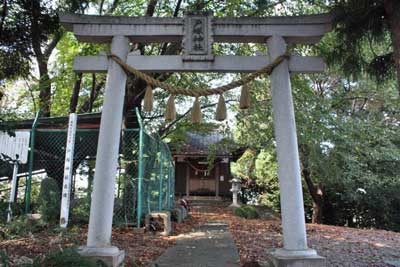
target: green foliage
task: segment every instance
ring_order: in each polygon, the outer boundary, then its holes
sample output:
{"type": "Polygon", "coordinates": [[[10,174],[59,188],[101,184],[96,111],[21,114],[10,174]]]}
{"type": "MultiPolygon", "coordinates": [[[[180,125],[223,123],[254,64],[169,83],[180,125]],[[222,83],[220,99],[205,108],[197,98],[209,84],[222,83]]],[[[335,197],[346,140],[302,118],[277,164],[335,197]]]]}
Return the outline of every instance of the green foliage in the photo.
{"type": "Polygon", "coordinates": [[[34,262],[31,267],[62,267],[66,266],[77,267],[99,267],[108,266],[100,260],[96,260],[81,256],[75,249],[66,249],[60,251],[52,252],[42,257],[35,258],[34,262]]]}
{"type": "Polygon", "coordinates": [[[47,224],[41,220],[31,219],[24,215],[21,215],[21,216],[14,218],[11,222],[6,224],[3,229],[4,233],[6,239],[11,239],[17,237],[26,236],[26,235],[40,232],[47,228],[47,224]]]}
{"type": "MultiPolygon", "coordinates": [[[[83,43],[79,43],[72,33],[68,32],[63,35],[56,47],[60,52],[56,54],[51,73],[52,77],[52,84],[54,87],[54,97],[52,101],[52,112],[53,116],[63,116],[67,115],[69,110],[71,97],[73,92],[74,85],[77,79],[77,76],[73,70],[73,61],[76,56],[84,56],[97,55],[101,51],[107,51],[108,47],[104,45],[83,43]]],[[[104,79],[105,74],[96,74],[93,81],[93,75],[83,75],[78,100],[78,111],[82,106],[90,97],[91,92],[94,86],[104,79]]],[[[102,97],[99,97],[95,102],[92,111],[95,112],[99,107],[101,105],[102,97]]]]}
{"type": "Polygon", "coordinates": [[[45,178],[41,183],[40,191],[38,200],[39,210],[41,214],[44,221],[55,223],[59,218],[60,207],[61,201],[61,194],[58,182],[51,178],[45,178]]]}
{"type": "Polygon", "coordinates": [[[245,206],[241,208],[245,211],[246,217],[248,219],[255,219],[259,218],[259,215],[255,207],[253,206],[245,206]]]}
{"type": "MultiPolygon", "coordinates": [[[[5,199],[1,199],[0,202],[0,225],[6,223],[8,211],[9,202],[4,200],[5,199]]],[[[12,212],[13,216],[17,217],[22,214],[23,214],[24,208],[24,203],[20,203],[16,202],[18,203],[13,203],[12,208],[12,212]]]]}
{"type": "Polygon", "coordinates": [[[9,258],[6,252],[4,251],[0,251],[0,264],[4,267],[8,267],[10,266],[9,259],[9,258]]]}
{"type": "MultiPolygon", "coordinates": [[[[294,101],[301,166],[309,171],[313,185],[322,184],[324,190],[323,219],[324,223],[362,227],[371,227],[399,230],[399,215],[395,192],[398,188],[399,177],[395,170],[400,169],[399,113],[399,102],[393,97],[396,93],[395,81],[391,78],[384,83],[378,83],[374,80],[369,79],[365,73],[360,74],[359,80],[346,79],[338,65],[333,65],[326,74],[306,76],[302,75],[293,75],[291,80],[294,101]]],[[[243,195],[249,195],[248,191],[259,194],[259,201],[279,211],[279,192],[272,116],[271,97],[268,88],[268,81],[256,81],[252,88],[252,107],[247,111],[238,113],[235,133],[236,141],[250,148],[235,164],[234,173],[244,179],[243,195]]],[[[313,211],[308,186],[304,183],[303,188],[305,203],[306,217],[310,218],[313,211]]],[[[326,40],[319,46],[319,54],[324,54],[332,44],[326,40]]]]}
{"type": "Polygon", "coordinates": [[[72,207],[71,205],[70,217],[72,225],[73,224],[87,224],[89,219],[90,211],[90,198],[82,198],[78,199],[75,199],[73,205],[72,207]]]}
{"type": "Polygon", "coordinates": [[[387,48],[391,46],[390,31],[387,12],[385,10],[385,0],[341,0],[335,2],[331,8],[335,16],[334,22],[335,26],[335,31],[337,35],[331,48],[331,52],[328,58],[330,62],[339,63],[346,74],[353,75],[360,75],[364,70],[381,80],[393,77],[395,59],[393,53],[393,48],[387,48]]]}
{"type": "Polygon", "coordinates": [[[248,219],[255,219],[259,218],[259,215],[255,207],[253,206],[246,205],[241,207],[235,208],[234,213],[237,216],[242,217],[248,219]]]}
{"type": "Polygon", "coordinates": [[[244,210],[240,207],[234,209],[234,213],[236,216],[246,218],[246,214],[244,210]]]}
{"type": "Polygon", "coordinates": [[[375,121],[373,128],[369,123],[357,120],[346,122],[337,137],[341,142],[331,150],[327,160],[336,164],[332,166],[328,166],[332,179],[326,179],[328,189],[326,193],[328,200],[325,204],[326,213],[325,222],[332,223],[338,221],[343,224],[360,227],[371,227],[400,230],[399,204],[400,177],[397,171],[400,167],[400,148],[399,130],[397,126],[375,121]]]}

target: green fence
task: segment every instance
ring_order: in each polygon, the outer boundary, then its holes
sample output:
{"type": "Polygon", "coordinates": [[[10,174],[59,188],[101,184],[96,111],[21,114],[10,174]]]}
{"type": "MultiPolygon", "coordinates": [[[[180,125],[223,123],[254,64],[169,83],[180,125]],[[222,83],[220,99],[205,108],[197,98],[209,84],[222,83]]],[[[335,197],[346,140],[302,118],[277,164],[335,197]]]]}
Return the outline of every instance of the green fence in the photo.
{"type": "MultiPolygon", "coordinates": [[[[116,181],[114,216],[114,224],[135,225],[140,225],[143,216],[149,212],[161,210],[170,210],[174,203],[174,163],[167,145],[157,136],[151,136],[142,126],[138,129],[125,129],[121,131],[121,140],[116,181]]],[[[67,136],[67,129],[33,129],[30,133],[34,132],[30,158],[28,163],[20,166],[20,174],[15,213],[23,213],[22,208],[26,205],[26,211],[33,213],[43,213],[41,206],[45,193],[54,190],[59,197],[55,205],[59,206],[61,195],[64,167],[65,151],[67,136]],[[43,182],[47,177],[56,182],[59,188],[40,188],[49,184],[43,182]]],[[[98,129],[77,129],[76,133],[70,211],[70,223],[88,223],[92,187],[94,177],[98,135],[98,129]]],[[[10,183],[4,178],[0,184],[0,207],[2,211],[0,215],[3,219],[9,190],[10,183]]],[[[8,163],[0,161],[0,176],[6,176],[11,177],[12,166],[8,163]]],[[[139,122],[142,123],[139,115],[139,122]]]]}

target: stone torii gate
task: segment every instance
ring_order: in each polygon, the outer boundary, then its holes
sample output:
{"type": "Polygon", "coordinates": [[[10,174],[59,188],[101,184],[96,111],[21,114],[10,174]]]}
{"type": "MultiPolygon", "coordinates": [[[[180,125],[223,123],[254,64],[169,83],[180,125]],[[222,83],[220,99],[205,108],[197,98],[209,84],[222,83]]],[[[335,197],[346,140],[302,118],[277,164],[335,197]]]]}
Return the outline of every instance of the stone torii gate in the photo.
{"type": "MultiPolygon", "coordinates": [[[[236,18],[215,18],[209,13],[188,13],[182,18],[125,17],[60,14],[60,20],[66,29],[73,32],[80,42],[111,43],[111,53],[117,55],[129,65],[143,72],[234,72],[240,73],[253,72],[265,66],[284,53],[288,44],[313,44],[319,41],[322,36],[331,29],[331,16],[327,14],[290,17],[236,18]],[[212,52],[213,42],[228,43],[265,43],[268,48],[268,56],[215,56],[212,52]],[[130,42],[153,43],[163,43],[167,42],[182,43],[184,50],[183,55],[165,56],[144,56],[130,53],[130,42]]],[[[322,72],[326,66],[320,57],[298,56],[292,55],[289,60],[284,61],[274,69],[271,76],[273,115],[277,148],[283,234],[283,248],[277,249],[273,254],[276,265],[287,266],[296,262],[297,266],[324,266],[324,259],[318,256],[315,250],[308,248],[307,243],[301,179],[295,121],[290,79],[290,73],[313,73],[322,72]]],[[[124,254],[118,248],[111,245],[112,221],[114,201],[115,183],[126,79],[126,73],[117,63],[103,55],[75,58],[74,70],[78,72],[107,72],[107,78],[98,145],[87,242],[86,246],[81,249],[85,255],[109,258],[111,265],[116,266],[122,261],[124,254]]]]}

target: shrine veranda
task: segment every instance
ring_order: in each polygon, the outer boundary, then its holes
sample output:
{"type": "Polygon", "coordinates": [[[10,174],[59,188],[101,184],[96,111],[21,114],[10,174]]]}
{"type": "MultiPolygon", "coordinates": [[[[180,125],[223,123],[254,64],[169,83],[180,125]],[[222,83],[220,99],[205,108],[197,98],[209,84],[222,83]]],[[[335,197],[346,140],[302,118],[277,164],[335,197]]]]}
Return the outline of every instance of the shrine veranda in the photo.
{"type": "MultiPolygon", "coordinates": [[[[72,32],[80,42],[103,43],[111,43],[111,54],[118,56],[128,65],[140,71],[150,73],[195,72],[248,73],[254,72],[274,61],[278,57],[286,53],[288,44],[313,44],[318,42],[326,32],[331,30],[331,16],[326,14],[292,17],[275,17],[217,18],[208,13],[186,13],[184,17],[176,18],[93,16],[85,15],[61,14],[60,21],[67,30],[72,32]],[[214,56],[212,49],[213,42],[222,43],[264,43],[268,49],[268,55],[246,56],[214,56]],[[153,56],[139,55],[137,51],[131,51],[130,43],[182,43],[183,55],[153,56]]],[[[279,248],[273,253],[278,262],[285,264],[287,260],[294,261],[302,266],[321,266],[323,260],[315,250],[308,248],[306,233],[302,190],[296,129],[290,79],[290,73],[316,73],[324,71],[325,65],[322,59],[318,57],[291,55],[289,59],[282,62],[274,68],[270,76],[272,92],[272,100],[274,127],[276,140],[281,203],[281,210],[283,233],[283,248],[279,248]]],[[[110,177],[115,177],[121,128],[125,89],[127,75],[118,63],[104,55],[85,57],[75,57],[74,68],[75,72],[107,72],[107,78],[96,160],[96,168],[91,206],[87,244],[80,250],[85,256],[110,257],[115,267],[123,258],[123,252],[111,245],[111,236],[115,181],[110,177]]]]}

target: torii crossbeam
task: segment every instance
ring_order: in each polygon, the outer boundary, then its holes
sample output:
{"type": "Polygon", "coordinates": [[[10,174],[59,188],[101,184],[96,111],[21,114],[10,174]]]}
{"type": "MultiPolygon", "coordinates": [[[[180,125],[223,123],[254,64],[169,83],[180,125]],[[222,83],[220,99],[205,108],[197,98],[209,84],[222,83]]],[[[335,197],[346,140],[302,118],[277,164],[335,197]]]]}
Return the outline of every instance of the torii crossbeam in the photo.
{"type": "MultiPolygon", "coordinates": [[[[214,18],[210,13],[188,13],[181,18],[127,17],[75,15],[71,14],[60,14],[60,20],[66,29],[73,32],[80,42],[111,43],[111,52],[125,61],[128,65],[145,72],[252,72],[265,66],[281,55],[285,53],[287,44],[313,44],[319,41],[324,34],[331,30],[332,17],[328,14],[290,17],[240,18],[214,18]],[[268,48],[268,56],[215,56],[212,52],[213,42],[230,43],[265,43],[268,48]],[[153,43],[173,42],[182,44],[184,54],[175,56],[145,56],[129,53],[130,42],[153,43]]],[[[273,113],[278,161],[278,173],[280,186],[283,235],[283,248],[277,250],[273,253],[277,266],[288,266],[295,261],[298,266],[320,266],[324,264],[323,258],[319,257],[314,249],[308,249],[307,242],[299,159],[294,112],[289,73],[311,73],[322,72],[326,66],[320,57],[306,57],[293,55],[273,70],[271,77],[273,113]]],[[[115,181],[126,80],[126,74],[116,62],[109,60],[103,55],[89,57],[76,57],[73,69],[78,72],[107,72],[106,89],[101,120],[92,200],[91,205],[87,246],[82,250],[83,254],[110,258],[110,265],[117,266],[124,254],[111,244],[111,236],[115,181]]]]}

